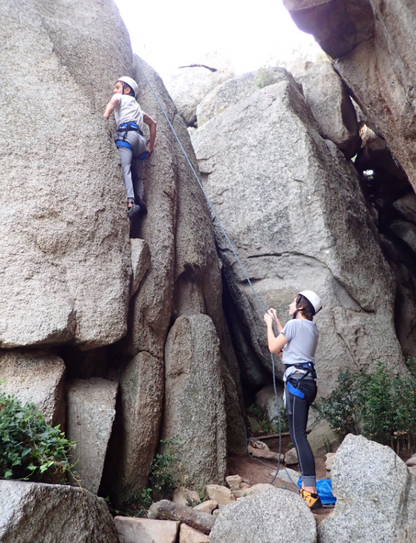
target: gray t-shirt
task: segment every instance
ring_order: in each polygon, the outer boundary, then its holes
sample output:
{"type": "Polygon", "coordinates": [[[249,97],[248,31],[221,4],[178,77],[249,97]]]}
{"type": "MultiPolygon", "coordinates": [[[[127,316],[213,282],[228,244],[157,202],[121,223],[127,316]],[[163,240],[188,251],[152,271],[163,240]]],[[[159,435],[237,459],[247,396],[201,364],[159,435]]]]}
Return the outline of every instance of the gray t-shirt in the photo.
{"type": "Polygon", "coordinates": [[[319,338],[319,332],[314,322],[312,321],[301,319],[292,319],[284,327],[281,332],[288,341],[284,348],[282,358],[283,363],[288,365],[309,362],[314,362],[314,358],[319,338]]]}

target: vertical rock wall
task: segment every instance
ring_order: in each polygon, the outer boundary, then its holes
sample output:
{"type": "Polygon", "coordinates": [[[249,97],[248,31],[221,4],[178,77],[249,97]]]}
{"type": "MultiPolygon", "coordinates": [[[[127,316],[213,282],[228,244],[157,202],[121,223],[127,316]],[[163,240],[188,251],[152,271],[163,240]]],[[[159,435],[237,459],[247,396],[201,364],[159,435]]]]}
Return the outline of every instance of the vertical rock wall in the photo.
{"type": "MultiPolygon", "coordinates": [[[[4,144],[1,173],[0,214],[2,218],[0,300],[3,306],[0,321],[0,346],[6,348],[46,345],[46,357],[58,351],[66,365],[71,379],[99,378],[120,382],[116,407],[115,426],[104,469],[106,486],[119,503],[146,486],[149,468],[159,443],[165,384],[164,370],[165,342],[169,329],[180,315],[208,315],[212,320],[212,341],[221,353],[217,396],[212,392],[222,424],[221,478],[224,474],[225,418],[223,377],[227,381],[228,401],[234,413],[239,413],[238,371],[230,381],[226,358],[234,358],[221,307],[221,276],[210,219],[204,200],[144,74],[152,84],[193,163],[197,165],[186,129],[158,74],[132,54],[128,34],[112,0],[92,0],[87,6],[78,0],[23,0],[20,4],[7,0],[0,5],[0,35],[3,45],[0,56],[4,80],[0,90],[2,117],[0,131],[4,144]],[[113,142],[114,120],[107,124],[101,115],[120,75],[134,76],[140,86],[138,100],[143,110],[159,123],[155,150],[145,165],[145,196],[149,212],[131,227],[126,215],[125,196],[118,154],[113,142]]],[[[198,455],[202,447],[196,438],[190,445],[198,455]]],[[[94,489],[101,475],[94,473],[94,489]]]]}
{"type": "MultiPolygon", "coordinates": [[[[291,76],[287,74],[278,83],[256,92],[211,119],[193,134],[192,139],[207,191],[264,306],[277,308],[285,323],[288,305],[296,293],[305,288],[315,290],[322,296],[324,308],[316,319],[321,336],[317,354],[317,371],[321,374],[320,392],[326,394],[333,388],[340,370],[349,367],[353,369],[369,367],[374,359],[384,360],[395,371],[401,371],[403,357],[394,330],[394,278],[381,252],[374,225],[369,217],[356,174],[333,143],[320,137],[317,125],[305,99],[291,76]]],[[[259,388],[270,381],[270,356],[267,349],[261,309],[219,230],[218,241],[232,305],[232,324],[236,348],[245,381],[259,388]]]]}
{"type": "Polygon", "coordinates": [[[415,91],[416,81],[416,71],[414,45],[414,28],[416,17],[416,4],[411,0],[396,0],[392,3],[381,0],[355,0],[348,2],[312,0],[306,3],[301,0],[284,0],[285,5],[299,28],[314,35],[323,50],[334,59],[334,65],[371,123],[371,127],[386,140],[387,144],[406,172],[412,185],[416,189],[415,111],[416,101],[415,91]]]}

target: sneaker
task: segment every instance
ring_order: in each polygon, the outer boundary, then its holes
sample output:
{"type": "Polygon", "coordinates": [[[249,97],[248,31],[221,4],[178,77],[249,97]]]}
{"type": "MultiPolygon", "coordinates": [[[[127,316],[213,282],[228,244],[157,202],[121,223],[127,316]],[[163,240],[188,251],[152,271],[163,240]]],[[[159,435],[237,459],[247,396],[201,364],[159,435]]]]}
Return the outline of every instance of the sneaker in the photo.
{"type": "Polygon", "coordinates": [[[322,503],[318,495],[319,494],[311,493],[303,489],[300,489],[299,494],[305,501],[309,508],[312,510],[322,507],[322,503]]]}

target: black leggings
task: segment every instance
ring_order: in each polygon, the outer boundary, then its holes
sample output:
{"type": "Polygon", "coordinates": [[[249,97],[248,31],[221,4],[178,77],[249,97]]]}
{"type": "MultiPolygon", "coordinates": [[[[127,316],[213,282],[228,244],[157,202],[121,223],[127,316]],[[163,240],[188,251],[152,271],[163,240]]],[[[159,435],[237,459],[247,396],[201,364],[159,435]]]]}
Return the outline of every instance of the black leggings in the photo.
{"type": "Polygon", "coordinates": [[[304,486],[316,486],[316,476],[314,456],[307,438],[306,432],[309,408],[315,399],[317,394],[317,389],[316,380],[306,378],[298,381],[298,390],[304,394],[304,399],[292,394],[286,388],[286,406],[290,435],[296,449],[303,483],[304,486]]]}

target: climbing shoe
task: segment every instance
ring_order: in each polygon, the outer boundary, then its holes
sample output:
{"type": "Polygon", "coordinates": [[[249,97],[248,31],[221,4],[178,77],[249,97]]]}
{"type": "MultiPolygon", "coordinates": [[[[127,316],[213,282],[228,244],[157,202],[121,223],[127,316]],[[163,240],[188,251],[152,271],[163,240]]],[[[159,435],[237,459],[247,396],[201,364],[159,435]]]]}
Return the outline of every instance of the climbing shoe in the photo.
{"type": "Polygon", "coordinates": [[[140,211],[142,214],[146,214],[147,212],[147,207],[143,199],[139,197],[136,199],[138,200],[138,204],[140,207],[140,211]]]}
{"type": "Polygon", "coordinates": [[[129,209],[128,210],[128,216],[130,220],[131,220],[142,211],[140,206],[133,203],[129,209]]]}
{"type": "Polygon", "coordinates": [[[321,501],[318,495],[318,494],[311,493],[303,489],[300,489],[299,494],[305,501],[309,508],[312,510],[322,507],[321,501]]]}

